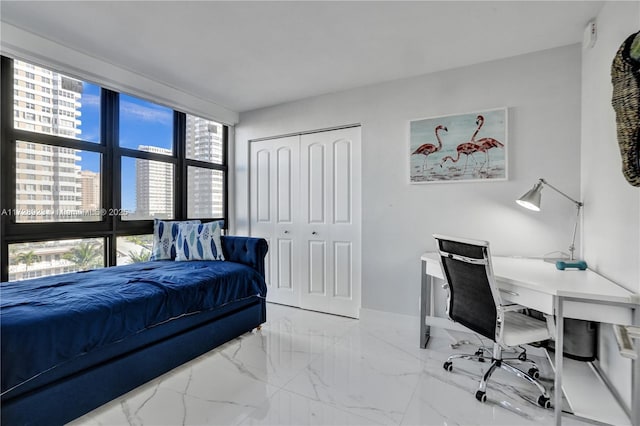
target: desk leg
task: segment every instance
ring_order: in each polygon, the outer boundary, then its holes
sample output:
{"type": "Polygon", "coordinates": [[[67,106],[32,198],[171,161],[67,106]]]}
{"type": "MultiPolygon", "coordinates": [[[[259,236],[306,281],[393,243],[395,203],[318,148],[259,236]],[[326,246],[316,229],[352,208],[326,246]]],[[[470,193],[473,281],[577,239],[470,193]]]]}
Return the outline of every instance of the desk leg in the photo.
{"type": "MultiPolygon", "coordinates": [[[[632,361],[632,371],[631,410],[631,425],[640,425],[640,340],[635,340],[635,348],[637,359],[632,361]]],[[[633,308],[633,316],[632,320],[634,325],[640,325],[640,308],[633,308]]]]}
{"type": "Polygon", "coordinates": [[[562,421],[562,398],[563,400],[562,381],[563,355],[563,327],[564,323],[563,318],[563,298],[559,296],[555,296],[555,303],[556,328],[555,349],[555,363],[554,404],[554,408],[555,422],[556,426],[560,426],[562,421]]]}
{"type": "Polygon", "coordinates": [[[421,261],[421,288],[420,311],[420,348],[426,348],[430,335],[430,326],[427,326],[425,322],[427,317],[431,315],[432,283],[431,277],[426,274],[426,261],[421,261]]]}

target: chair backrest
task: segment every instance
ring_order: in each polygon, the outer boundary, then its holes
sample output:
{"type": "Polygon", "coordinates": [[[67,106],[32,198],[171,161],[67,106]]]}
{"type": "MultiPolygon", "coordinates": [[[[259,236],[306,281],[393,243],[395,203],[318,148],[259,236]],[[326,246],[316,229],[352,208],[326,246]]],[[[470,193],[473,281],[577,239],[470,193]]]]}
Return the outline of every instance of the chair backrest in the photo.
{"type": "Polygon", "coordinates": [[[435,234],[434,237],[437,241],[441,263],[449,289],[447,312],[451,319],[480,334],[495,341],[496,335],[497,308],[502,302],[494,279],[488,242],[446,236],[435,234]]]}

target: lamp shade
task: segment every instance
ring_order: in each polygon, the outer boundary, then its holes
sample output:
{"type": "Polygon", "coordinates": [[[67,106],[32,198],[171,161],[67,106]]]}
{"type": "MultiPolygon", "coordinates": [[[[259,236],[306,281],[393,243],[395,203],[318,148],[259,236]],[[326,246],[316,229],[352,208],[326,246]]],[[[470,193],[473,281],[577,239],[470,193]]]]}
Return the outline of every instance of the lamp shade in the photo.
{"type": "Polygon", "coordinates": [[[539,182],[534,185],[535,186],[516,201],[518,204],[528,209],[536,211],[540,211],[541,196],[542,186],[542,182],[539,182]]]}

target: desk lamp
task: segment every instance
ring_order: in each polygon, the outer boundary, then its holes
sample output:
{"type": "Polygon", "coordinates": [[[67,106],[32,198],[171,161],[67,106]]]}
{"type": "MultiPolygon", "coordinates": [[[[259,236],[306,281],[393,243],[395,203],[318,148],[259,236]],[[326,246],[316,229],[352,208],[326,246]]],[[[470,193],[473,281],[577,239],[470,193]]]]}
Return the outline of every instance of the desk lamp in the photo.
{"type": "Polygon", "coordinates": [[[555,187],[542,178],[540,178],[533,188],[526,193],[516,201],[521,206],[534,211],[540,211],[541,193],[544,184],[571,201],[576,205],[577,209],[576,221],[574,226],[572,240],[570,246],[569,245],[570,257],[569,262],[561,261],[556,261],[556,267],[561,270],[563,270],[568,267],[573,267],[583,270],[587,268],[587,263],[581,260],[576,260],[574,255],[575,249],[575,240],[580,213],[583,203],[572,198],[555,187]]]}

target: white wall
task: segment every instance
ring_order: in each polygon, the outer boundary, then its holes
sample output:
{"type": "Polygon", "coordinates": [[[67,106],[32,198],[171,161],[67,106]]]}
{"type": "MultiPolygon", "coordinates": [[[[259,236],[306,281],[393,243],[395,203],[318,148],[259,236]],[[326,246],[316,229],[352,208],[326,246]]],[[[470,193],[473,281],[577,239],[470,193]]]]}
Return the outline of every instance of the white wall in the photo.
{"type": "MultiPolygon", "coordinates": [[[[584,235],[584,252],[590,267],[635,292],[640,292],[640,189],[628,184],[621,171],[621,160],[616,134],[615,113],[611,105],[612,91],[610,71],[612,60],[622,42],[632,33],[640,30],[640,2],[606,2],[597,19],[598,33],[596,45],[584,51],[582,61],[582,124],[581,191],[585,204],[584,235]]],[[[630,361],[620,357],[610,327],[602,327],[599,356],[600,364],[610,377],[622,395],[630,402],[631,376],[630,361]]]]}
{"type": "MultiPolygon", "coordinates": [[[[491,240],[493,253],[538,256],[557,250],[567,251],[575,211],[571,203],[551,191],[545,190],[543,211],[536,213],[521,208],[513,202],[542,176],[575,198],[580,194],[580,46],[574,45],[453,70],[313,98],[241,114],[236,130],[235,163],[235,232],[248,233],[248,140],[353,123],[362,123],[362,207],[363,263],[362,306],[365,308],[417,316],[420,278],[420,253],[435,249],[432,233],[441,233],[491,240]],[[509,180],[500,182],[412,185],[408,184],[408,120],[442,115],[471,112],[505,106],[509,107],[509,180]]],[[[339,72],[339,63],[334,69],[326,72],[339,72]]]]}

